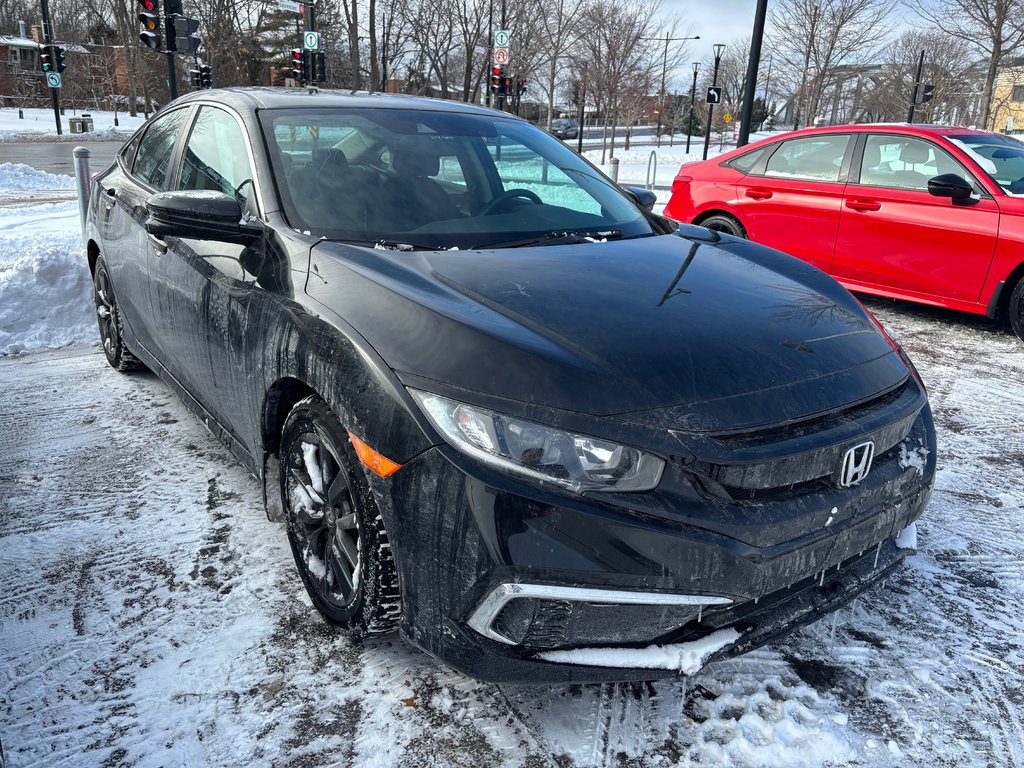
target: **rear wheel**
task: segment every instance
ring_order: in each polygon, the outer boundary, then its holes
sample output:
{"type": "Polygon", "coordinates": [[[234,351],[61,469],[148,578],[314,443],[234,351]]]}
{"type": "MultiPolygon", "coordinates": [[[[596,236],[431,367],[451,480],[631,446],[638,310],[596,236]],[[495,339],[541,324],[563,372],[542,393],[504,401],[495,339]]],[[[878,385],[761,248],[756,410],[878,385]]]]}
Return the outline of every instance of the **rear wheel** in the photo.
{"type": "Polygon", "coordinates": [[[1011,328],[1019,339],[1024,340],[1024,276],[1017,283],[1011,295],[1008,305],[1008,311],[1011,328]]]}
{"type": "Polygon", "coordinates": [[[101,342],[108,363],[119,372],[141,368],[141,362],[128,351],[123,339],[121,314],[109,278],[106,265],[101,256],[96,261],[94,272],[94,301],[101,342]]]}
{"type": "Polygon", "coordinates": [[[736,218],[727,214],[716,214],[701,220],[700,225],[710,230],[719,232],[746,239],[747,235],[746,230],[736,218]]]}
{"type": "Polygon", "coordinates": [[[396,628],[400,609],[398,581],[383,522],[346,431],[320,397],[310,396],[296,404],[285,421],[281,444],[281,490],[289,540],[301,578],[315,607],[331,622],[355,630],[359,635],[378,634],[396,628]]]}

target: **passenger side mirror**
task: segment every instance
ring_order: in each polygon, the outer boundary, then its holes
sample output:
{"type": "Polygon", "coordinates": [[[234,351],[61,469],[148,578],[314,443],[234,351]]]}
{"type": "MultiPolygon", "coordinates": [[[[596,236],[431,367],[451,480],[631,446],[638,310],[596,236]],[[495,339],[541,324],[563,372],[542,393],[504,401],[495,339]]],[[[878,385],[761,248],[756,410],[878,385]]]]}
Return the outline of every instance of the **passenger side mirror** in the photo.
{"type": "Polygon", "coordinates": [[[243,221],[241,204],[235,199],[221,192],[213,191],[176,191],[159,193],[150,198],[147,204],[148,216],[145,225],[147,232],[156,236],[168,236],[233,243],[249,246],[263,235],[263,229],[261,225],[243,221]]]}
{"type": "Polygon", "coordinates": [[[974,192],[973,186],[967,180],[955,173],[948,173],[934,177],[927,182],[928,191],[931,195],[939,197],[949,197],[954,201],[965,200],[971,197],[974,192]]]}
{"type": "Polygon", "coordinates": [[[625,186],[621,188],[636,202],[636,204],[648,213],[652,211],[653,207],[657,201],[657,195],[652,191],[637,187],[625,186]]]}

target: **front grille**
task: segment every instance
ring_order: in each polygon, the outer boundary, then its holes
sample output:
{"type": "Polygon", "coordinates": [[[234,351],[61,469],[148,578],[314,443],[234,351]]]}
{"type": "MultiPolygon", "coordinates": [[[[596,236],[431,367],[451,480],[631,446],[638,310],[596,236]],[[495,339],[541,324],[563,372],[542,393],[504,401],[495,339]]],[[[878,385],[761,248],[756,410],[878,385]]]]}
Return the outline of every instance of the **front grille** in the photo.
{"type": "Polygon", "coordinates": [[[865,401],[812,417],[807,419],[750,431],[718,434],[714,437],[720,444],[734,450],[772,444],[830,430],[842,423],[859,420],[865,416],[896,403],[906,392],[910,382],[909,378],[889,391],[875,396],[865,401]]]}
{"type": "Polygon", "coordinates": [[[703,438],[703,450],[693,451],[702,459],[687,464],[685,468],[697,477],[699,485],[709,497],[740,502],[766,502],[799,493],[808,493],[830,486],[848,448],[869,440],[875,444],[874,468],[879,468],[897,457],[898,447],[910,433],[925,401],[923,393],[917,387],[905,382],[896,388],[874,398],[814,419],[778,426],[744,435],[720,434],[703,438]]]}

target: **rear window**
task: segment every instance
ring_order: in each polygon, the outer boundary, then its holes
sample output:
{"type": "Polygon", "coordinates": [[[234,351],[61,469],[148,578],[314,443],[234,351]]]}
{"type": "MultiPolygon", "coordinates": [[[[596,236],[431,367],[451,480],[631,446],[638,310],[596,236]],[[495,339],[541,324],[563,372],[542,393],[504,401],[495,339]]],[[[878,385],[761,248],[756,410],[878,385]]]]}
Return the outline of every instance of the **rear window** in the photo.
{"type": "Polygon", "coordinates": [[[754,167],[769,150],[773,150],[776,145],[772,144],[767,146],[752,150],[723,163],[724,166],[736,169],[744,173],[750,173],[754,167]]]}

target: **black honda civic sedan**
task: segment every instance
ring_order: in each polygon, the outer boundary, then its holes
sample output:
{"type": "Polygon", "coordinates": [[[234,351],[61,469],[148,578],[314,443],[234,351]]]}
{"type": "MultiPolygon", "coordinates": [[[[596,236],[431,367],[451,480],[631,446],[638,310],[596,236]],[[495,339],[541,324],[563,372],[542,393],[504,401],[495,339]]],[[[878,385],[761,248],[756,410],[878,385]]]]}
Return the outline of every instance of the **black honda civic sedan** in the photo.
{"type": "Polygon", "coordinates": [[[935,470],[935,435],[925,388],[903,350],[846,290],[807,263],[743,240],[652,215],[650,194],[618,187],[555,138],[515,117],[465,104],[380,95],[241,89],[197,92],[176,100],[144,125],[94,180],[88,211],[87,248],[103,350],[115,369],[147,366],[158,374],[263,483],[267,514],[285,524],[299,574],[324,618],[364,635],[397,629],[421,649],[480,679],[551,682],[647,679],[696,671],[702,664],[761,645],[834,609],[891,573],[915,544],[914,524],[930,497],[935,470]]]}

